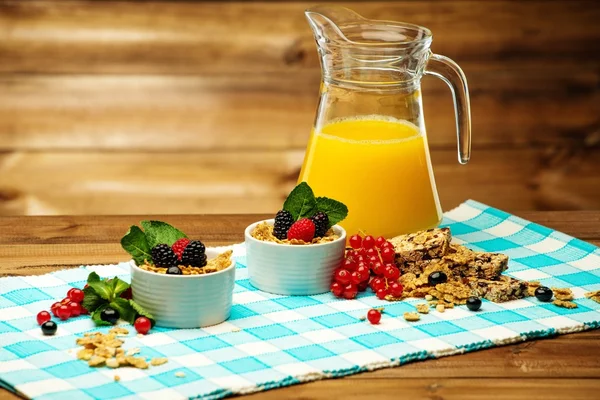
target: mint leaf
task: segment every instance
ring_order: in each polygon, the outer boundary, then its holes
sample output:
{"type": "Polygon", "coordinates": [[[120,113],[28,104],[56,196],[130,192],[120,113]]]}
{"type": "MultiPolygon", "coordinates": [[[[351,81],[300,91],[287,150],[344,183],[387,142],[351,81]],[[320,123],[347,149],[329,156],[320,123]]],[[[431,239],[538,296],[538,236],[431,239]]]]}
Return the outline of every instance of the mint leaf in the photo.
{"type": "Polygon", "coordinates": [[[313,191],[306,182],[302,182],[291,191],[283,205],[283,209],[290,212],[295,220],[298,220],[302,218],[311,217],[316,211],[316,200],[313,191]]]}
{"type": "Polygon", "coordinates": [[[109,306],[109,305],[110,304],[106,303],[99,307],[93,312],[91,313],[91,317],[95,324],[99,326],[107,326],[112,325],[112,324],[108,322],[101,319],[101,314],[102,310],[103,310],[109,306]]]}
{"type": "Polygon", "coordinates": [[[90,286],[83,289],[84,295],[84,299],[82,303],[82,306],[91,313],[95,311],[99,306],[106,302],[106,301],[96,294],[95,290],[90,286]]]}
{"type": "Polygon", "coordinates": [[[143,316],[147,318],[151,321],[151,326],[154,327],[155,323],[154,317],[140,306],[140,305],[133,300],[129,300],[130,304],[137,314],[134,318],[134,320],[139,316],[143,316]]]}
{"type": "Polygon", "coordinates": [[[128,300],[120,298],[116,298],[110,303],[110,307],[114,309],[119,312],[120,318],[132,324],[135,322],[136,312],[134,308],[130,304],[128,300]]]}
{"type": "Polygon", "coordinates": [[[100,282],[100,275],[94,272],[90,272],[90,273],[88,276],[87,281],[88,283],[93,282],[100,282]]]}
{"type": "Polygon", "coordinates": [[[122,293],[127,290],[130,286],[128,283],[122,280],[117,277],[116,277],[110,280],[110,288],[112,292],[114,297],[117,298],[122,293]]]}
{"type": "Polygon", "coordinates": [[[130,228],[126,234],[121,240],[121,244],[124,250],[128,252],[132,257],[137,265],[143,264],[145,260],[151,261],[150,247],[146,236],[140,228],[134,225],[130,227],[130,228]]]}
{"type": "Polygon", "coordinates": [[[346,218],[348,214],[348,210],[347,206],[340,202],[326,197],[317,197],[316,200],[316,206],[317,212],[323,212],[328,215],[329,223],[328,229],[346,218]]]}
{"type": "Polygon", "coordinates": [[[104,281],[96,281],[88,283],[88,288],[92,288],[96,294],[96,295],[105,300],[110,301],[114,298],[110,282],[104,281]]]}
{"type": "Polygon", "coordinates": [[[164,222],[158,221],[141,221],[141,224],[144,229],[145,235],[150,249],[157,245],[162,243],[170,246],[179,239],[188,237],[183,232],[164,222]]]}

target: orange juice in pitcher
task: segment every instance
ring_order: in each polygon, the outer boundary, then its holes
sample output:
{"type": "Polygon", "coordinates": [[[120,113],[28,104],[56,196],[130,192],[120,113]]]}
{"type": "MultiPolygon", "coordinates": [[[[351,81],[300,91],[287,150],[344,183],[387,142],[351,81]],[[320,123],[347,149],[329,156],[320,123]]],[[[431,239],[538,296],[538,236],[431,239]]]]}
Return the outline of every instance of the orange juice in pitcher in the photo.
{"type": "Polygon", "coordinates": [[[319,6],[306,12],[316,40],[322,68],[322,85],[317,115],[308,146],[299,180],[307,182],[318,194],[340,200],[348,206],[349,213],[342,225],[350,235],[359,231],[387,237],[435,227],[441,220],[442,214],[435,183],[426,136],[420,92],[420,78],[425,72],[439,77],[449,84],[455,97],[458,135],[459,162],[466,163],[470,155],[470,111],[466,81],[459,67],[448,58],[430,54],[431,33],[425,28],[410,24],[368,20],[345,8],[332,6],[319,6]]]}

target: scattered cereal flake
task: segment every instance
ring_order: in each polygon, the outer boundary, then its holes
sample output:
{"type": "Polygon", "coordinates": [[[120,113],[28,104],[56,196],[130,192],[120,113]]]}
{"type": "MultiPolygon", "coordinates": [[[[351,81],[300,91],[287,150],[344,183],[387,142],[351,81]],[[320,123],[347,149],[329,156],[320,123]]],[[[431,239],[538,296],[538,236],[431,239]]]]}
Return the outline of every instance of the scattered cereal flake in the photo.
{"type": "Polygon", "coordinates": [[[107,367],[112,368],[118,368],[120,364],[119,363],[116,358],[108,358],[105,363],[107,367]]]}
{"type": "Polygon", "coordinates": [[[450,309],[454,308],[455,304],[451,302],[447,303],[444,304],[445,308],[450,309]]]}
{"type": "Polygon", "coordinates": [[[114,380],[115,382],[119,382],[121,379],[119,375],[114,375],[114,380]]]}
{"type": "Polygon", "coordinates": [[[445,306],[443,304],[439,304],[436,306],[436,310],[441,313],[445,312],[445,306]]]}
{"type": "Polygon", "coordinates": [[[142,338],[145,336],[143,334],[139,333],[136,335],[138,338],[142,338]]]}
{"type": "Polygon", "coordinates": [[[559,300],[565,300],[563,301],[573,300],[574,296],[570,288],[559,288],[551,287],[552,290],[555,298],[559,300]]]}
{"type": "Polygon", "coordinates": [[[585,297],[590,299],[598,303],[600,303],[600,290],[596,290],[598,291],[589,292],[585,293],[585,297]]]}
{"type": "Polygon", "coordinates": [[[154,366],[158,366],[164,364],[168,362],[168,359],[166,358],[154,358],[150,360],[150,365],[154,366]]]}
{"type": "Polygon", "coordinates": [[[91,367],[99,366],[105,363],[106,359],[107,358],[95,355],[89,359],[88,364],[91,367]]]}
{"type": "Polygon", "coordinates": [[[81,360],[89,361],[92,357],[94,354],[94,350],[85,348],[80,350],[77,353],[77,358],[81,360]]]}
{"type": "Polygon", "coordinates": [[[136,354],[140,353],[140,349],[138,348],[130,348],[129,350],[128,348],[126,355],[128,356],[132,356],[136,354]]]}
{"type": "Polygon", "coordinates": [[[116,351],[116,356],[124,355],[125,354],[125,350],[121,348],[117,348],[116,351]]]}
{"type": "Polygon", "coordinates": [[[109,330],[109,333],[115,334],[117,336],[126,336],[130,333],[129,332],[126,328],[120,327],[113,327],[113,328],[109,330]]]}
{"type": "Polygon", "coordinates": [[[416,305],[417,312],[421,313],[422,314],[428,314],[429,312],[429,305],[424,303],[422,303],[416,305]]]}
{"type": "Polygon", "coordinates": [[[119,364],[119,366],[126,366],[129,364],[127,360],[126,356],[122,355],[118,355],[117,354],[116,359],[119,364]]]}
{"type": "Polygon", "coordinates": [[[231,332],[240,332],[241,330],[241,329],[236,327],[236,328],[231,329],[231,332]]]}
{"type": "Polygon", "coordinates": [[[404,319],[407,321],[416,321],[420,320],[420,316],[419,313],[415,312],[405,312],[403,315],[404,319]]]}
{"type": "Polygon", "coordinates": [[[126,360],[128,363],[136,368],[141,369],[146,369],[148,368],[148,364],[144,358],[140,357],[126,356],[126,360]]]}
{"type": "Polygon", "coordinates": [[[429,294],[428,293],[425,297],[426,302],[427,301],[431,301],[433,300],[433,296],[429,294]]]}
{"type": "Polygon", "coordinates": [[[184,372],[180,371],[179,371],[175,373],[175,376],[179,378],[183,378],[187,376],[186,375],[184,372]]]}
{"type": "Polygon", "coordinates": [[[569,308],[569,309],[576,308],[578,307],[576,303],[570,301],[566,301],[558,299],[557,299],[553,301],[553,304],[560,307],[569,308]]]}

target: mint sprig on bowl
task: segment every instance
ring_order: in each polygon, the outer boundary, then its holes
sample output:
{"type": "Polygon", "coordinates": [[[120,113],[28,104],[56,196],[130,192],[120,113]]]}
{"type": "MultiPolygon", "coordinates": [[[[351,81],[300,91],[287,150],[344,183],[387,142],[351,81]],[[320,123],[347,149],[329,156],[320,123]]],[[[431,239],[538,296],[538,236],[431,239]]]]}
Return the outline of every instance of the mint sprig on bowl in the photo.
{"type": "Polygon", "coordinates": [[[336,200],[325,197],[316,197],[313,191],[306,182],[302,182],[291,191],[284,203],[282,209],[276,214],[272,231],[272,236],[280,241],[288,241],[294,244],[308,243],[312,243],[315,238],[325,238],[333,226],[345,219],[348,214],[348,210],[347,206],[336,200]]]}

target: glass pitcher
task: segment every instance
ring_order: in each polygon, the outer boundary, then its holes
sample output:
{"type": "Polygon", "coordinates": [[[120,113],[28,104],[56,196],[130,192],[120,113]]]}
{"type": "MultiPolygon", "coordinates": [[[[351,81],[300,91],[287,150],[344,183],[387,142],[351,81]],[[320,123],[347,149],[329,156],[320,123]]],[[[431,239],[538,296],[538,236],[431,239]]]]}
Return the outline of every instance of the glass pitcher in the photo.
{"type": "Polygon", "coordinates": [[[448,58],[430,53],[432,34],[427,28],[405,23],[365,19],[351,10],[336,6],[318,6],[305,12],[315,37],[322,69],[322,79],[318,109],[299,179],[308,183],[317,195],[340,200],[349,207],[349,215],[342,224],[350,235],[360,231],[373,235],[393,236],[435,227],[441,222],[442,214],[431,164],[423,116],[420,86],[420,80],[424,73],[436,76],[448,83],[453,95],[455,107],[459,163],[464,164],[469,161],[471,144],[469,99],[466,78],[458,65],[448,58]]]}

